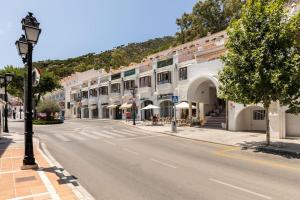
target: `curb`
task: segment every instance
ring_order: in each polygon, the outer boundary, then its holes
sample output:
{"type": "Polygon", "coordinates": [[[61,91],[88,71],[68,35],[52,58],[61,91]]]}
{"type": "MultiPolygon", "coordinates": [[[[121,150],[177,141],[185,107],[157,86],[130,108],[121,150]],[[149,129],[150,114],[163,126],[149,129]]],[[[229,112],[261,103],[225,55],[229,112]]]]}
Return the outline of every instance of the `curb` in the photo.
{"type": "Polygon", "coordinates": [[[179,138],[187,140],[202,142],[208,143],[211,144],[221,145],[225,146],[236,147],[242,147],[239,145],[235,145],[227,144],[216,142],[209,141],[205,140],[190,138],[179,135],[174,134],[166,132],[158,131],[154,131],[148,130],[141,128],[140,127],[125,123],[121,122],[119,123],[121,123],[128,126],[137,128],[141,130],[154,132],[163,134],[179,138]]]}
{"type": "MultiPolygon", "coordinates": [[[[57,167],[59,169],[55,170],[55,171],[57,175],[58,176],[63,179],[65,179],[65,177],[72,177],[72,175],[65,170],[55,159],[50,153],[47,149],[46,144],[40,141],[42,140],[39,137],[35,136],[35,137],[38,141],[38,145],[39,149],[44,155],[47,159],[48,162],[50,162],[50,164],[57,167]]],[[[78,181],[74,180],[73,182],[76,182],[76,188],[72,183],[67,183],[67,184],[71,189],[72,191],[79,200],[95,200],[95,198],[81,185],[78,181]]],[[[73,180],[69,181],[71,182],[73,180]]]]}

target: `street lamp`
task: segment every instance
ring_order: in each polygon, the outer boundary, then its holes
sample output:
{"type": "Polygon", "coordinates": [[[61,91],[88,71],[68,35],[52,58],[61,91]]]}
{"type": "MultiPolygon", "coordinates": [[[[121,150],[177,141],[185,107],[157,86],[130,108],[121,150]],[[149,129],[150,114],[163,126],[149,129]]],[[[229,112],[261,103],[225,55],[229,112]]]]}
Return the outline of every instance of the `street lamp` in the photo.
{"type": "Polygon", "coordinates": [[[22,169],[32,169],[38,167],[35,161],[33,149],[33,143],[32,138],[33,134],[32,117],[32,82],[33,84],[32,77],[32,55],[33,47],[37,44],[41,30],[39,27],[39,23],[33,15],[34,14],[29,12],[27,16],[21,20],[22,30],[26,33],[15,43],[19,54],[22,57],[24,64],[27,64],[27,81],[25,97],[27,99],[23,102],[26,102],[24,110],[25,116],[25,121],[24,119],[25,127],[25,152],[22,169]]]}
{"type": "Polygon", "coordinates": [[[2,87],[4,84],[4,93],[5,91],[4,98],[5,103],[4,114],[4,121],[3,132],[7,132],[7,133],[9,132],[8,127],[8,119],[7,121],[8,115],[8,103],[7,88],[8,84],[12,81],[13,77],[13,74],[9,73],[7,73],[2,76],[0,76],[0,83],[2,87]]]}
{"type": "Polygon", "coordinates": [[[132,94],[133,99],[132,108],[133,125],[136,125],[136,92],[137,86],[135,86],[130,89],[132,94]]]}

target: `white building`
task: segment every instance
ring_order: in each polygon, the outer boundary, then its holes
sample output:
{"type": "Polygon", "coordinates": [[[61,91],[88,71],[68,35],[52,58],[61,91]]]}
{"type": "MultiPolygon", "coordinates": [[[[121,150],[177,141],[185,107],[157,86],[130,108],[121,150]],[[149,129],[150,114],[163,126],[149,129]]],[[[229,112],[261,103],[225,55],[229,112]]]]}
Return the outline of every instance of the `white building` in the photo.
{"type": "MultiPolygon", "coordinates": [[[[200,119],[204,126],[214,128],[226,128],[233,131],[266,131],[265,115],[267,114],[261,105],[243,105],[232,102],[226,102],[218,98],[218,72],[224,67],[219,57],[226,52],[224,45],[227,37],[225,31],[223,31],[198,40],[175,47],[148,57],[138,64],[132,64],[128,67],[123,67],[118,70],[112,71],[109,74],[102,70],[91,70],[81,73],[77,73],[63,80],[65,96],[66,117],[75,118],[125,119],[131,109],[133,101],[132,88],[137,85],[135,102],[138,108],[137,119],[141,120],[150,119],[152,114],[157,114],[160,118],[169,119],[173,116],[173,105],[170,98],[174,95],[179,96],[180,102],[186,102],[190,105],[188,109],[177,112],[177,118],[200,119]],[[161,107],[152,113],[140,109],[150,104],[161,107]]],[[[271,136],[279,138],[284,138],[288,136],[300,136],[300,117],[296,115],[287,113],[288,108],[279,106],[277,103],[273,103],[269,113],[270,119],[271,136]]]]}

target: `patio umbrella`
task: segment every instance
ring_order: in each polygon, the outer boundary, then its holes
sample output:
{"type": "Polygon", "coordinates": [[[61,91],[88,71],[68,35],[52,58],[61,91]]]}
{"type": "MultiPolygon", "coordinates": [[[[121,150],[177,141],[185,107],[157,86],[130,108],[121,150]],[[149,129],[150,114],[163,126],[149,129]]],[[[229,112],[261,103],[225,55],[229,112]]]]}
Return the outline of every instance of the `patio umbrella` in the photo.
{"type": "Polygon", "coordinates": [[[141,109],[144,110],[148,110],[155,109],[159,109],[160,107],[152,105],[153,104],[149,104],[149,105],[141,109]]]}
{"type": "MultiPolygon", "coordinates": [[[[180,104],[176,105],[176,108],[179,109],[189,109],[189,104],[186,102],[181,102],[180,104]]],[[[192,109],[196,109],[196,107],[194,106],[192,106],[192,109]]]]}

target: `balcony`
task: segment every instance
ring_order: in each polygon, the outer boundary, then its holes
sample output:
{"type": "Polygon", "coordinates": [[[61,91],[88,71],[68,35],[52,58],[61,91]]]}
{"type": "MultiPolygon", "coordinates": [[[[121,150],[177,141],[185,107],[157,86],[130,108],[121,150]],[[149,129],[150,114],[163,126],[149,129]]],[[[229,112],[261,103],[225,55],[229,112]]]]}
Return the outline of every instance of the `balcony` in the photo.
{"type": "Polygon", "coordinates": [[[157,88],[158,94],[163,94],[172,93],[173,91],[172,87],[172,83],[170,83],[166,82],[166,83],[158,85],[157,84],[157,88]]]}
{"type": "Polygon", "coordinates": [[[98,102],[98,97],[93,97],[91,96],[88,101],[90,105],[91,104],[97,104],[98,102]]]}
{"type": "Polygon", "coordinates": [[[108,103],[109,101],[109,96],[107,95],[100,95],[99,101],[100,100],[102,104],[104,103],[108,103]]]}
{"type": "Polygon", "coordinates": [[[141,87],[143,88],[139,88],[138,91],[140,95],[140,98],[149,98],[153,95],[152,92],[152,88],[150,87],[141,87]]]}
{"type": "Polygon", "coordinates": [[[89,102],[88,98],[83,98],[81,101],[81,105],[84,106],[84,105],[88,105],[88,100],[89,102]]]}

